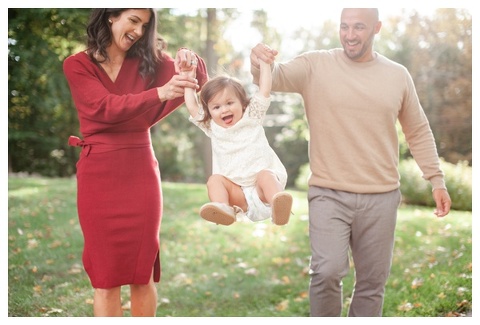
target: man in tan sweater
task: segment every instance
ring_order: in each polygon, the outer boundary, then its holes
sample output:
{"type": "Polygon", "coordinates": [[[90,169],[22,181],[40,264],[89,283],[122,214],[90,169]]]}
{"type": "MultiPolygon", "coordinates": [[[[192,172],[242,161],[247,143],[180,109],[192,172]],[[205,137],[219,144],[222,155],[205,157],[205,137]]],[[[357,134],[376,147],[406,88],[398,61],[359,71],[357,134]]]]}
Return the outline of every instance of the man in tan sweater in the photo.
{"type": "Polygon", "coordinates": [[[348,253],[350,247],[355,266],[356,282],[348,316],[381,316],[385,286],[390,270],[393,252],[395,226],[398,206],[401,200],[399,175],[398,171],[399,149],[396,127],[396,121],[400,122],[411,152],[423,173],[423,177],[431,183],[436,204],[435,214],[439,217],[447,215],[450,209],[451,202],[440,166],[434,138],[427,119],[421,106],[411,77],[406,68],[390,60],[373,50],[374,37],[381,29],[377,8],[350,8],[342,10],[339,34],[343,49],[337,49],[306,52],[285,63],[274,63],[276,52],[264,44],[259,44],[251,50],[251,69],[254,81],[258,82],[258,58],[272,65],[273,91],[298,93],[302,95],[310,132],[309,152],[311,173],[309,180],[309,226],[312,257],[310,265],[310,316],[340,316],[342,307],[342,279],[349,271],[348,253]]]}

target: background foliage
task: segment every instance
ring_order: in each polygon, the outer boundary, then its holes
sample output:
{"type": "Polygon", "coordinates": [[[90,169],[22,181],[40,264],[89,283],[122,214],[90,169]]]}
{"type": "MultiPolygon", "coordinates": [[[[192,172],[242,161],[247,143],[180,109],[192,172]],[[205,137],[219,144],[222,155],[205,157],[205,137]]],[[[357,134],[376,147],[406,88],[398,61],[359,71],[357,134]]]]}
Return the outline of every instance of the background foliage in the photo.
{"type": "MultiPolygon", "coordinates": [[[[62,70],[62,62],[68,55],[83,49],[86,24],[90,9],[9,9],[8,13],[8,160],[9,172],[23,172],[52,176],[68,176],[74,174],[79,150],[67,146],[68,135],[79,133],[76,114],[62,70]]],[[[414,11],[406,11],[383,22],[383,28],[376,42],[376,50],[405,65],[413,76],[421,102],[430,121],[440,155],[448,162],[455,164],[460,161],[472,162],[472,16],[466,9],[437,9],[433,16],[423,16],[414,11]]],[[[159,10],[160,33],[169,43],[168,52],[175,52],[178,47],[187,45],[206,59],[210,75],[226,71],[249,84],[252,78],[244,68],[249,56],[235,51],[230,41],[222,36],[228,27],[238,16],[237,9],[199,9],[187,13],[171,8],[159,10]]],[[[181,108],[152,129],[153,141],[164,179],[202,182],[209,174],[209,143],[205,136],[188,122],[186,109],[181,108]]],[[[269,114],[267,133],[270,141],[289,171],[289,187],[294,185],[301,166],[307,163],[307,129],[300,97],[276,93],[269,114]]],[[[318,29],[300,29],[295,33],[303,47],[300,51],[340,46],[337,35],[338,21],[327,21],[318,29]]],[[[268,12],[256,10],[249,28],[257,29],[265,42],[277,49],[282,43],[282,36],[268,25],[268,12]]],[[[404,148],[402,158],[409,158],[408,150],[404,148]]],[[[279,60],[289,59],[280,55],[279,60]]]]}

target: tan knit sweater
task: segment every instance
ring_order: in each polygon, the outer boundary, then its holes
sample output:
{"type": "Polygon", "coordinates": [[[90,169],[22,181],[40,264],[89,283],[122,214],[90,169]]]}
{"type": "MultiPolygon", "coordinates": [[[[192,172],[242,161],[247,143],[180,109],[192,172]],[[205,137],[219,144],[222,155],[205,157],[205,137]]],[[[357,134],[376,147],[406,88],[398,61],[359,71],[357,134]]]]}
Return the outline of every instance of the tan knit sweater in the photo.
{"type": "MultiPolygon", "coordinates": [[[[390,191],[398,188],[400,184],[398,169],[399,147],[396,129],[396,121],[400,122],[411,152],[423,173],[423,177],[431,182],[433,188],[445,188],[443,173],[440,168],[435,142],[427,119],[419,102],[413,82],[406,68],[378,54],[373,61],[362,63],[353,62],[344,55],[343,49],[306,52],[285,63],[275,63],[273,70],[273,80],[272,91],[300,93],[303,98],[310,131],[309,150],[311,174],[309,181],[310,185],[357,193],[378,193],[390,191]]],[[[258,82],[258,70],[252,67],[253,80],[258,82]]]]}

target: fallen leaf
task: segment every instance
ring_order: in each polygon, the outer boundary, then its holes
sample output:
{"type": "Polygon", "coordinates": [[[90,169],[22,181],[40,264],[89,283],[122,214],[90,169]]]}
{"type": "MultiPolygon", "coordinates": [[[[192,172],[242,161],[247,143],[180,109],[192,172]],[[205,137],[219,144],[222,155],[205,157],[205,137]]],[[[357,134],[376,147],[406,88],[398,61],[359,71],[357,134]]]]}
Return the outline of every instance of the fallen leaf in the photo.
{"type": "Polygon", "coordinates": [[[462,300],[461,302],[457,303],[458,308],[459,307],[468,306],[470,304],[468,300],[462,300]]]}
{"type": "Polygon", "coordinates": [[[461,314],[455,311],[452,311],[448,313],[447,312],[446,317],[458,317],[462,316],[461,314]]]}
{"type": "Polygon", "coordinates": [[[54,308],[50,309],[50,310],[46,312],[46,315],[54,314],[58,314],[63,313],[63,310],[61,309],[55,308],[54,308]]]}
{"type": "Polygon", "coordinates": [[[301,292],[294,300],[296,302],[300,302],[305,300],[309,296],[308,292],[304,291],[305,292],[301,292]]]}
{"type": "Polygon", "coordinates": [[[35,239],[29,239],[27,245],[28,248],[30,249],[37,248],[38,246],[38,241],[35,239]]]}
{"type": "Polygon", "coordinates": [[[276,305],[275,309],[279,311],[283,311],[287,309],[289,304],[289,300],[283,300],[283,301],[276,305]]]}
{"type": "Polygon", "coordinates": [[[51,244],[48,245],[49,248],[56,248],[61,246],[62,244],[62,242],[58,240],[53,241],[51,244]]]}
{"type": "Polygon", "coordinates": [[[464,287],[460,287],[458,288],[457,289],[457,295],[459,296],[463,296],[466,291],[467,293],[468,289],[464,287]]]}
{"type": "Polygon", "coordinates": [[[82,272],[83,270],[82,266],[79,264],[75,263],[75,265],[74,263],[68,271],[68,274],[78,274],[82,272]]]}
{"type": "Polygon", "coordinates": [[[409,310],[413,309],[413,305],[409,302],[404,302],[404,303],[400,305],[397,309],[400,311],[411,311],[409,310]]]}
{"type": "Polygon", "coordinates": [[[282,282],[285,284],[290,284],[291,282],[288,276],[283,276],[282,278],[282,282]]]}
{"type": "Polygon", "coordinates": [[[417,288],[422,286],[424,281],[420,278],[417,278],[413,280],[411,286],[412,289],[417,289],[417,288]]]}
{"type": "Polygon", "coordinates": [[[171,301],[167,298],[160,298],[159,302],[161,303],[159,304],[169,304],[170,302],[171,301]]]}
{"type": "Polygon", "coordinates": [[[128,301],[122,305],[122,310],[130,310],[131,306],[131,302],[129,301],[128,301]]]}

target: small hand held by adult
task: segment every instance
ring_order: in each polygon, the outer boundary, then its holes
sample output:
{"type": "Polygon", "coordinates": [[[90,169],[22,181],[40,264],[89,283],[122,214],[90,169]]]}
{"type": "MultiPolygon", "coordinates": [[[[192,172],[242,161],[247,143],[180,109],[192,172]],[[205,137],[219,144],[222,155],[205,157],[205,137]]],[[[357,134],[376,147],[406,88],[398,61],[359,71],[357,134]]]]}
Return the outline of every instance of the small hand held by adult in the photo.
{"type": "Polygon", "coordinates": [[[451,207],[451,199],[447,190],[445,189],[434,189],[433,192],[433,197],[436,204],[436,209],[434,210],[434,214],[438,217],[442,217],[446,216],[449,212],[451,207]]]}
{"type": "Polygon", "coordinates": [[[157,88],[159,99],[163,102],[167,100],[171,100],[183,96],[185,88],[199,89],[198,83],[196,79],[187,75],[174,75],[166,84],[161,87],[157,88]]]}
{"type": "Polygon", "coordinates": [[[184,96],[185,88],[191,88],[195,90],[199,89],[198,80],[195,78],[198,59],[194,52],[186,48],[180,48],[177,52],[174,63],[175,71],[180,74],[173,76],[168,83],[161,87],[157,88],[159,98],[162,102],[184,96]],[[190,73],[184,73],[188,71],[190,73]]]}
{"type": "Polygon", "coordinates": [[[175,65],[175,70],[178,74],[182,71],[196,69],[198,61],[197,55],[192,51],[186,48],[181,48],[177,51],[174,63],[175,65]]]}
{"type": "Polygon", "coordinates": [[[278,53],[278,51],[270,48],[270,47],[262,43],[258,43],[252,50],[250,56],[251,64],[258,69],[260,68],[260,64],[259,59],[263,61],[268,64],[272,64],[274,62],[275,58],[275,57],[278,53]]]}

